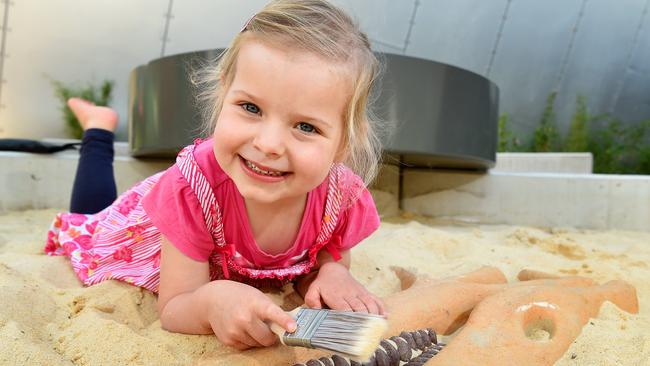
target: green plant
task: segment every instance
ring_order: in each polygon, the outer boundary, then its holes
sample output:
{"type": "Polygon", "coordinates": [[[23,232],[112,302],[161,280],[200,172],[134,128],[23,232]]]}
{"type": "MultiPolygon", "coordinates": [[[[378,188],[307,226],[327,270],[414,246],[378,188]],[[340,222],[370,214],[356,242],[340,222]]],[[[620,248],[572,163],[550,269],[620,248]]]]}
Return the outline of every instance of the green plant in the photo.
{"type": "Polygon", "coordinates": [[[509,116],[503,113],[499,118],[498,131],[499,140],[498,151],[514,151],[545,152],[556,151],[579,152],[587,151],[592,153],[594,161],[593,172],[607,174],[650,174],[650,119],[635,124],[625,123],[609,115],[589,115],[585,96],[576,96],[576,108],[572,118],[566,139],[562,141],[555,122],[554,103],[557,94],[553,92],[547,98],[546,105],[538,126],[534,132],[532,144],[521,145],[510,130],[508,124],[509,116]]]}
{"type": "Polygon", "coordinates": [[[607,116],[601,120],[605,125],[598,129],[590,133],[589,142],[589,150],[594,154],[594,173],[627,174],[650,174],[650,148],[647,143],[650,138],[650,120],[642,121],[635,125],[624,124],[618,119],[607,116]]]}
{"type": "Polygon", "coordinates": [[[588,141],[589,137],[588,130],[588,124],[591,117],[590,116],[587,109],[586,100],[584,96],[578,95],[576,99],[576,109],[572,118],[566,140],[564,143],[563,150],[567,152],[585,152],[589,150],[588,141]]]}
{"type": "Polygon", "coordinates": [[[650,144],[646,144],[640,149],[639,156],[639,168],[637,172],[637,174],[645,174],[649,175],[650,173],[650,144]]]}
{"type": "Polygon", "coordinates": [[[545,152],[558,151],[560,144],[560,136],[556,124],[556,118],[554,110],[554,102],[558,92],[552,92],[548,95],[545,108],[541,117],[537,128],[535,129],[532,143],[531,150],[535,152],[545,152]]]}
{"type": "Polygon", "coordinates": [[[92,102],[97,105],[106,106],[111,101],[114,82],[109,80],[103,81],[101,85],[97,86],[90,84],[84,87],[71,86],[63,84],[61,81],[51,80],[57,98],[61,101],[62,105],[61,109],[62,111],[66,128],[71,136],[78,139],[82,137],[83,131],[77,119],[67,105],[68,98],[77,97],[82,98],[92,102]]]}
{"type": "Polygon", "coordinates": [[[509,152],[522,151],[523,148],[519,140],[514,133],[510,130],[508,122],[509,118],[508,114],[504,113],[499,117],[498,122],[498,143],[497,152],[509,152]]]}

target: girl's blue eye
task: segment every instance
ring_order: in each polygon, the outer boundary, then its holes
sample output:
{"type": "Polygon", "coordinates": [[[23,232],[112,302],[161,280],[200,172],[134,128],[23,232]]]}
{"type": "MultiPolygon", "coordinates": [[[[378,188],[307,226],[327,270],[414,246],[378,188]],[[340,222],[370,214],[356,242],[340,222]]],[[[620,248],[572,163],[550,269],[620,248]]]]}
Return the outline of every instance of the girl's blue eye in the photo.
{"type": "Polygon", "coordinates": [[[255,114],[259,114],[260,110],[257,106],[251,103],[243,103],[242,106],[247,112],[255,114]]]}
{"type": "Polygon", "coordinates": [[[300,131],[307,133],[313,133],[317,132],[314,126],[308,123],[303,122],[299,122],[297,126],[300,131]]]}

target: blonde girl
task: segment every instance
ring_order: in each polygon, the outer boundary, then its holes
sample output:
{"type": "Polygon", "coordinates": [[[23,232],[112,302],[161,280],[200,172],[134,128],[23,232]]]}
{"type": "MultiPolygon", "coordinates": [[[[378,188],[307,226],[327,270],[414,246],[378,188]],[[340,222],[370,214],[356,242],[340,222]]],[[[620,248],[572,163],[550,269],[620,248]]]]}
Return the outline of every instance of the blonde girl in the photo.
{"type": "Polygon", "coordinates": [[[272,321],[293,332],[296,322],[259,289],[293,282],[307,306],[385,314],[383,303],[360,284],[349,272],[350,249],[376,230],[379,224],[378,212],[364,184],[372,179],[377,169],[379,149],[374,124],[367,115],[369,95],[379,67],[366,37],[346,13],[323,0],[281,0],[272,2],[252,17],[213,67],[206,68],[196,79],[205,106],[206,126],[212,136],[183,149],[172,167],[143,181],[116,198],[112,172],[112,133],[118,121],[114,111],[73,98],[68,102],[81,121],[85,130],[70,212],[58,214],[48,234],[46,253],[69,256],[76,274],[87,286],[108,279],[118,279],[157,292],[161,323],[166,330],[194,334],[215,334],[222,343],[239,349],[272,345],[277,339],[267,325],[272,321]]]}

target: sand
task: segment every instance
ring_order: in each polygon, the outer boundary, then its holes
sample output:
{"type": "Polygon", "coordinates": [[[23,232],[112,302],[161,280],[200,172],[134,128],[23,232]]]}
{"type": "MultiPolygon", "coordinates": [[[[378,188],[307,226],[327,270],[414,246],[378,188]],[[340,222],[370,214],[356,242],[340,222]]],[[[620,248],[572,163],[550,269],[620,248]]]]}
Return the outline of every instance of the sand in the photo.
{"type": "MultiPolygon", "coordinates": [[[[650,365],[650,252],[650,232],[596,231],[561,228],[553,229],[511,226],[463,225],[404,216],[384,219],[380,229],[353,251],[353,274],[372,291],[382,296],[398,291],[398,281],[389,267],[398,264],[438,277],[462,273],[486,265],[498,266],[511,281],[522,268],[530,268],[559,274],[588,276],[600,282],[615,279],[623,279],[633,284],[638,292],[641,308],[638,315],[624,313],[608,302],[603,306],[598,317],[591,320],[557,365],[650,365]]],[[[195,336],[169,333],[161,329],[155,307],[155,297],[149,292],[111,280],[89,288],[81,287],[65,258],[42,255],[45,233],[55,209],[0,214],[0,364],[96,365],[141,364],[153,365],[190,364],[196,363],[217,365],[226,364],[225,358],[234,351],[220,345],[214,336],[195,336]]],[[[288,306],[296,299],[287,291],[273,295],[276,300],[288,306]]]]}

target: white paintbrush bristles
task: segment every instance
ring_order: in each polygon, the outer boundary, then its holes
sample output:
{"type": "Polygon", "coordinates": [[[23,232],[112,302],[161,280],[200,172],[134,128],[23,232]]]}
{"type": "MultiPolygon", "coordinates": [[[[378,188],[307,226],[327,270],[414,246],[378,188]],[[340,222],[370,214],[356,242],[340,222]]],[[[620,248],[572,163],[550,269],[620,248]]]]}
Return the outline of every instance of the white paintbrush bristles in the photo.
{"type": "Polygon", "coordinates": [[[367,361],[371,356],[379,344],[388,326],[387,320],[383,317],[371,314],[348,312],[320,309],[312,309],[302,308],[292,312],[298,324],[297,330],[293,333],[284,333],[281,337],[283,343],[287,345],[322,349],[338,353],[361,362],[367,361]]]}

